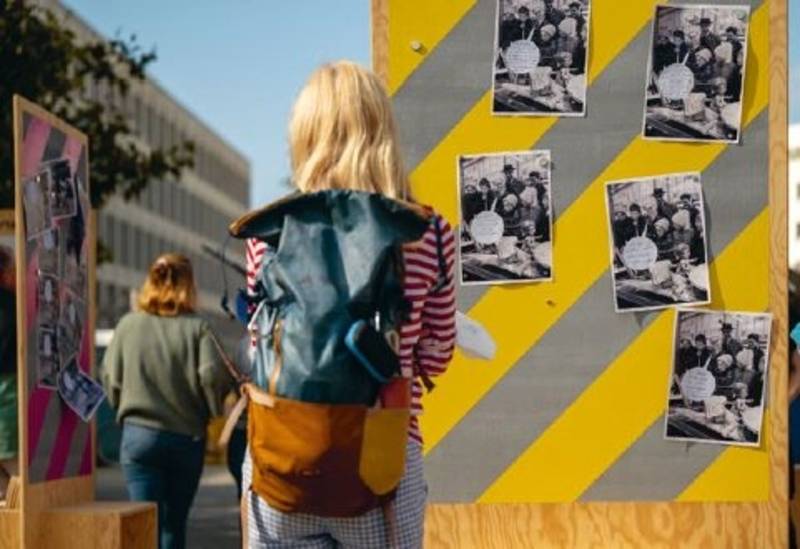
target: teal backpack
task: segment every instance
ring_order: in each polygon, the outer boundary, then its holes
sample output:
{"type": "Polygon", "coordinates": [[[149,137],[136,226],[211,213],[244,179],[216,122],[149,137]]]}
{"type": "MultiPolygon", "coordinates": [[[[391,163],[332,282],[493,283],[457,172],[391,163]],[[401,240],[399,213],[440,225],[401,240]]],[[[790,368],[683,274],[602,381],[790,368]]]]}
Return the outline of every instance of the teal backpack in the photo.
{"type": "Polygon", "coordinates": [[[375,194],[344,190],[293,195],[243,217],[230,227],[233,237],[261,239],[268,247],[258,273],[250,329],[256,342],[253,377],[245,387],[250,399],[248,406],[248,439],[253,466],[252,489],[278,510],[328,516],[356,516],[391,501],[403,473],[410,409],[410,381],[401,377],[397,354],[400,328],[411,311],[404,295],[402,245],[421,239],[433,220],[431,211],[375,194]],[[393,392],[395,397],[380,401],[393,392]]]}

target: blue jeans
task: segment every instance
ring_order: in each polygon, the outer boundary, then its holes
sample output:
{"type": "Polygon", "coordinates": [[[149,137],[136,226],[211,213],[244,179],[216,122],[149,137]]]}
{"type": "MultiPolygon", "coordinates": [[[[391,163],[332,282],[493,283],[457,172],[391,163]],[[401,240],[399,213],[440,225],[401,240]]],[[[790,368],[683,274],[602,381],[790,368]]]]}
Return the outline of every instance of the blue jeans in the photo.
{"type": "Polygon", "coordinates": [[[159,534],[159,545],[161,549],[184,549],[186,544],[186,529],[189,512],[198,487],[204,464],[205,440],[171,432],[146,427],[126,422],[123,426],[120,459],[130,499],[134,501],[155,501],[158,506],[159,534]]]}

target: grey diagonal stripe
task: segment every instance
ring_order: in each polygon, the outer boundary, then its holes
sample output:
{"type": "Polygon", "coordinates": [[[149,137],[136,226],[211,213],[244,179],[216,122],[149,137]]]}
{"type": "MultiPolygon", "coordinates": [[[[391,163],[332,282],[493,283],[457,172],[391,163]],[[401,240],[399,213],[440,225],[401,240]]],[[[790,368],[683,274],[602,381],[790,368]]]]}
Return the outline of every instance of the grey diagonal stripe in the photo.
{"type": "Polygon", "coordinates": [[[720,445],[682,442],[668,442],[664,440],[664,417],[659,417],[621,458],[580,497],[582,501],[672,501],[701,473],[718,457],[725,447],[720,445]]]}
{"type": "MultiPolygon", "coordinates": [[[[604,473],[581,497],[586,500],[674,500],[697,476],[714,461],[724,448],[718,445],[690,444],[663,440],[664,423],[662,417],[643,434],[609,470],[604,473]]],[[[745,202],[751,202],[756,213],[766,206],[767,185],[764,176],[768,169],[768,157],[765,145],[768,138],[768,115],[764,111],[745,132],[745,138],[752,146],[728,148],[712,167],[703,174],[703,183],[707,206],[719,203],[720,207],[712,206],[712,212],[707,221],[710,233],[710,254],[721,251],[725,243],[722,236],[734,233],[745,218],[740,217],[745,202]],[[714,211],[724,213],[715,216],[714,211]],[[746,183],[737,185],[732,182],[746,183]]],[[[712,281],[712,287],[719,286],[712,281]]]]}
{"type": "MultiPolygon", "coordinates": [[[[535,149],[548,149],[554,152],[552,181],[553,210],[555,218],[567,208],[633,138],[641,132],[643,101],[647,62],[651,38],[651,24],[648,23],[598,77],[587,90],[587,116],[583,118],[561,118],[535,145],[535,149]],[[574,155],[566,157],[560,155],[558,151],[569,151],[574,155]],[[575,155],[580,157],[578,162],[575,155]]],[[[458,287],[458,309],[467,312],[489,291],[489,286],[472,286],[458,287]]],[[[723,4],[728,0],[692,0],[684,3],[723,4]]],[[[751,0],[750,4],[755,9],[763,0],[751,0]]]]}
{"type": "Polygon", "coordinates": [[[399,125],[400,139],[409,169],[413,170],[465,115],[488,89],[492,76],[492,57],[495,28],[494,24],[496,4],[495,0],[478,0],[475,6],[470,9],[393,96],[393,106],[399,125]]]}
{"type": "MultiPolygon", "coordinates": [[[[553,150],[552,195],[554,217],[558,217],[630,142],[641,130],[641,116],[631,116],[631,105],[641,104],[645,78],[645,70],[649,46],[649,25],[645,26],[587,90],[587,118],[561,118],[535,145],[535,149],[553,150]],[[560,156],[557,151],[569,151],[570,156],[560,156]],[[603,108],[592,108],[592,105],[603,105],[603,108]],[[573,154],[581,156],[579,160],[573,154]]],[[[459,286],[458,291],[458,310],[467,311],[490,289],[485,286],[459,286]]],[[[553,240],[557,247],[557,234],[553,240]]]]}
{"type": "Polygon", "coordinates": [[[58,426],[60,422],[62,414],[62,404],[58,395],[54,393],[51,397],[45,411],[45,415],[36,449],[29,466],[29,477],[31,482],[41,482],[45,480],[50,461],[50,457],[53,449],[58,432],[58,426]]]}
{"type": "MultiPolygon", "coordinates": [[[[614,312],[610,279],[607,270],[578,301],[428,455],[425,463],[433,501],[474,501],[556,419],[639,334],[655,315],[618,314],[614,312]]],[[[745,145],[728,147],[703,176],[709,244],[709,259],[719,252],[765,207],[767,199],[765,180],[767,152],[763,145],[767,136],[767,115],[763,112],[745,133],[745,145]]],[[[525,322],[525,314],[521,313],[518,321],[525,322]]],[[[684,477],[673,475],[678,483],[684,477]]],[[[712,288],[718,288],[716,281],[712,280],[712,288]]],[[[660,470],[659,475],[670,474],[660,470]]]]}
{"type": "MultiPolygon", "coordinates": [[[[475,104],[491,86],[493,50],[495,34],[496,0],[479,0],[428,55],[424,61],[408,78],[393,96],[393,106],[398,121],[401,143],[410,170],[414,170],[475,104]]],[[[632,122],[637,134],[641,127],[641,115],[630,116],[632,109],[641,110],[643,103],[643,90],[646,77],[647,51],[650,41],[650,24],[646,24],[636,38],[614,62],[617,66],[629,52],[634,56],[625,60],[633,63],[628,70],[636,73],[633,86],[620,86],[620,81],[606,76],[592,85],[587,92],[587,111],[592,119],[592,106],[603,105],[603,112],[611,102],[626,106],[625,116],[615,119],[620,125],[632,122]]],[[[578,135],[594,133],[583,118],[561,118],[558,123],[579,131],[578,135]]],[[[728,4],[730,0],[679,0],[678,4],[728,4]]],[[[625,137],[624,127],[615,127],[613,134],[625,137]]],[[[754,9],[762,0],[749,0],[754,9]]],[[[574,138],[574,133],[566,132],[567,136],[574,138]]]]}
{"type": "MultiPolygon", "coordinates": [[[[31,482],[41,482],[45,480],[52,452],[55,444],[62,415],[66,407],[62,402],[57,392],[53,391],[46,407],[37,445],[33,454],[30,458],[29,477],[31,482]]],[[[38,384],[38,367],[36,354],[29,351],[27,357],[27,372],[29,395],[38,384]]],[[[29,335],[30,341],[34,342],[38,341],[38,328],[35,324],[29,335]]],[[[36,347],[32,344],[30,350],[36,347]]]]}
{"type": "Polygon", "coordinates": [[[63,476],[66,478],[74,477],[78,475],[83,457],[83,452],[86,444],[91,432],[88,425],[80,420],[73,434],[71,441],[67,460],[65,466],[63,476]]]}

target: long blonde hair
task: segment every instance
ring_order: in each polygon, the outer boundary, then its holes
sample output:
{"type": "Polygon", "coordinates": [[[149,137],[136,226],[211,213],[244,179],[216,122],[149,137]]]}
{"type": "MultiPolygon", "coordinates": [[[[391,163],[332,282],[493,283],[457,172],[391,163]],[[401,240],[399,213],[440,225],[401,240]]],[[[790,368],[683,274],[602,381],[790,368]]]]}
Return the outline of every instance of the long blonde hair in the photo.
{"type": "Polygon", "coordinates": [[[140,310],[159,316],[174,316],[195,312],[197,298],[192,266],[190,260],[181,254],[167,253],[159,257],[150,267],[147,278],[138,296],[138,305],[140,310]]]}
{"type": "Polygon", "coordinates": [[[314,72],[295,102],[289,125],[289,143],[294,185],[303,193],[332,189],[349,189],[379,193],[395,199],[411,200],[410,188],[399,150],[396,125],[387,93],[377,76],[370,71],[352,62],[341,61],[324,65],[314,72]]]}

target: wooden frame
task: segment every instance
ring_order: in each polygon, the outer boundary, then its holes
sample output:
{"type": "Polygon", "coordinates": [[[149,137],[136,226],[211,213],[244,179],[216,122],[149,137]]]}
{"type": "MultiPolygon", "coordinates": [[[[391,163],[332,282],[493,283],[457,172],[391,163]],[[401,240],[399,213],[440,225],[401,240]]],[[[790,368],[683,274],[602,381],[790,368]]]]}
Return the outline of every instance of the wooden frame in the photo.
{"type": "MultiPolygon", "coordinates": [[[[30,460],[28,445],[29,430],[28,419],[28,393],[26,369],[28,352],[26,337],[19,337],[18,348],[18,360],[20,372],[18,379],[19,411],[21,503],[21,539],[23,547],[36,547],[44,529],[40,522],[46,509],[93,501],[94,497],[94,462],[89,475],[31,484],[28,464],[30,460]]],[[[86,150],[88,162],[88,140],[85,135],[45,110],[21,97],[14,95],[14,118],[15,190],[15,218],[17,230],[16,249],[16,265],[26,265],[26,239],[23,233],[24,215],[22,207],[22,170],[21,166],[22,118],[25,112],[43,120],[66,135],[76,138],[86,150]]],[[[88,274],[89,272],[87,304],[88,311],[87,328],[92,335],[94,331],[95,245],[94,216],[89,216],[86,237],[89,241],[88,274]]],[[[17,294],[21,296],[27,293],[26,276],[17,276],[17,294]]],[[[25,307],[18,307],[17,326],[25,326],[27,322],[25,307]]],[[[95,456],[95,423],[90,427],[91,455],[95,456]]],[[[92,373],[94,365],[94,345],[92,336],[89,357],[92,373]]]]}
{"type": "MultiPolygon", "coordinates": [[[[427,512],[426,529],[426,547],[614,547],[628,546],[651,547],[691,546],[716,547],[786,547],[788,531],[788,493],[787,312],[787,60],[787,0],[765,0],[769,6],[770,45],[768,62],[770,83],[769,110],[769,173],[763,184],[769,184],[770,249],[770,310],[774,316],[769,402],[770,439],[768,445],[771,476],[769,498],[766,502],[731,503],[581,503],[492,505],[482,504],[430,505],[427,512]]],[[[372,55],[374,71],[387,83],[390,71],[389,42],[390,0],[372,0],[372,55]]]]}

